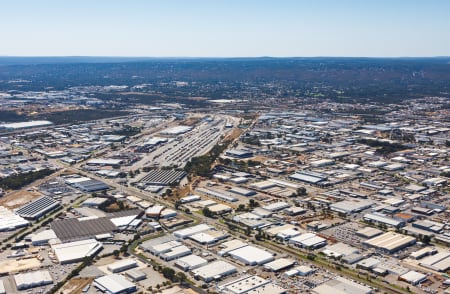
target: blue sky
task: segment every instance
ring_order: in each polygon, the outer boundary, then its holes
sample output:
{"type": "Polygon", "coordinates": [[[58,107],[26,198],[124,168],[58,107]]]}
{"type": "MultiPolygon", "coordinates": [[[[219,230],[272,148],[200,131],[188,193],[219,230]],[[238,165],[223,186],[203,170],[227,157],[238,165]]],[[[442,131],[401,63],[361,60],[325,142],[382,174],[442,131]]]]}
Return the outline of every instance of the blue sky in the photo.
{"type": "Polygon", "coordinates": [[[450,56],[450,0],[444,0],[222,0],[45,0],[5,0],[0,2],[0,55],[15,56],[128,56],[179,57],[310,56],[367,56],[371,57],[422,56],[450,56]]]}

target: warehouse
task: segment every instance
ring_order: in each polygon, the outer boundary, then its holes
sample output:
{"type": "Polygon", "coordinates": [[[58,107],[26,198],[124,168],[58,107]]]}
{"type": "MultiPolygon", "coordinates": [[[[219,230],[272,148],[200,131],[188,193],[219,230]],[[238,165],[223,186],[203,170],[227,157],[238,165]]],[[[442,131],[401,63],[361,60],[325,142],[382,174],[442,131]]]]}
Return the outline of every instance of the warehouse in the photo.
{"type": "Polygon", "coordinates": [[[138,269],[133,269],[126,271],[125,274],[132,282],[135,282],[143,280],[147,278],[147,274],[142,271],[138,269]]]}
{"type": "Polygon", "coordinates": [[[345,214],[349,214],[362,211],[369,208],[373,205],[373,202],[368,200],[344,200],[330,205],[330,209],[337,212],[345,214]]]}
{"type": "Polygon", "coordinates": [[[222,201],[230,202],[234,202],[238,201],[238,199],[230,195],[227,195],[225,191],[218,191],[211,189],[202,188],[198,188],[195,190],[210,197],[215,198],[222,201]]]}
{"type": "Polygon", "coordinates": [[[120,167],[120,166],[123,162],[123,160],[119,159],[109,159],[95,158],[97,159],[92,159],[87,162],[86,164],[92,166],[105,166],[120,167]]]}
{"type": "Polygon", "coordinates": [[[148,244],[153,240],[149,240],[149,242],[144,242],[141,246],[144,250],[150,252],[154,255],[158,256],[159,255],[167,252],[171,250],[171,249],[182,245],[182,243],[178,241],[174,240],[169,241],[161,243],[148,244]]]}
{"type": "Polygon", "coordinates": [[[224,256],[228,254],[231,251],[247,246],[248,244],[237,239],[234,239],[229,241],[221,243],[219,246],[221,249],[218,253],[219,256],[224,256]]]}
{"type": "Polygon", "coordinates": [[[130,269],[137,267],[137,263],[135,260],[128,258],[129,259],[124,259],[120,260],[108,265],[107,268],[110,272],[114,273],[118,273],[130,269]]]}
{"type": "Polygon", "coordinates": [[[92,197],[87,199],[80,204],[80,206],[89,207],[98,207],[107,203],[109,199],[108,198],[96,197],[92,197]]]}
{"type": "Polygon", "coordinates": [[[192,235],[202,232],[210,230],[212,228],[208,225],[204,224],[200,224],[195,226],[186,228],[187,229],[182,229],[174,232],[173,235],[178,238],[183,239],[185,239],[192,235]]]}
{"type": "Polygon", "coordinates": [[[230,149],[232,150],[227,150],[225,154],[226,156],[238,159],[241,159],[250,158],[254,156],[254,154],[252,151],[244,149],[230,149]]]}
{"type": "MultiPolygon", "coordinates": [[[[232,187],[229,191],[236,194],[247,197],[255,195],[256,193],[255,191],[239,187],[232,187]]],[[[248,178],[243,178],[246,179],[248,178]]]]}
{"type": "Polygon", "coordinates": [[[229,275],[236,273],[237,271],[236,267],[222,260],[218,260],[213,262],[193,270],[192,269],[192,273],[196,279],[200,279],[206,282],[209,282],[214,280],[218,280],[229,275]]]}
{"type": "Polygon", "coordinates": [[[371,227],[366,227],[356,232],[356,236],[357,235],[361,237],[369,239],[377,236],[382,234],[383,232],[384,231],[371,227]]]}
{"type": "Polygon", "coordinates": [[[178,258],[192,254],[192,251],[188,247],[184,245],[180,245],[180,246],[173,247],[171,248],[167,251],[159,255],[160,258],[166,261],[170,261],[178,258]]]}
{"type": "Polygon", "coordinates": [[[22,273],[14,275],[14,279],[16,286],[18,290],[23,290],[46,285],[54,283],[53,282],[53,280],[48,270],[40,270],[42,271],[38,271],[22,273]]]}
{"type": "Polygon", "coordinates": [[[190,255],[180,258],[175,262],[175,266],[183,270],[184,271],[190,271],[197,268],[201,267],[207,264],[208,262],[207,260],[199,256],[195,255],[190,255]]]}
{"type": "Polygon", "coordinates": [[[400,220],[396,220],[383,214],[379,213],[368,213],[363,216],[363,220],[370,222],[376,223],[383,224],[393,227],[398,228],[405,226],[405,222],[400,220]]]}
{"type": "Polygon", "coordinates": [[[59,202],[47,196],[43,196],[23,206],[16,211],[16,214],[26,219],[35,220],[56,209],[60,206],[59,202]]]}
{"type": "Polygon", "coordinates": [[[399,280],[401,280],[411,284],[412,285],[417,285],[427,280],[427,275],[414,271],[409,271],[409,272],[400,276],[399,275],[399,280]]]}
{"type": "Polygon", "coordinates": [[[291,259],[281,258],[280,258],[266,264],[265,263],[264,268],[270,271],[277,272],[287,268],[290,267],[295,264],[295,261],[291,259]]]}
{"type": "Polygon", "coordinates": [[[319,183],[327,180],[327,176],[323,174],[307,171],[299,171],[289,176],[289,178],[298,181],[305,182],[309,184],[319,184],[319,183]]]}
{"type": "Polygon", "coordinates": [[[231,257],[251,266],[260,265],[270,262],[274,260],[273,254],[264,250],[258,248],[253,246],[247,245],[249,246],[242,247],[229,252],[228,253],[231,257]]]}
{"type": "Polygon", "coordinates": [[[53,123],[49,121],[45,120],[37,120],[39,121],[34,121],[22,122],[12,123],[0,124],[0,129],[13,130],[29,128],[40,127],[48,126],[53,125],[53,123]]]}
{"type": "Polygon", "coordinates": [[[198,201],[202,200],[201,199],[201,197],[197,195],[190,195],[185,197],[184,197],[180,199],[180,203],[184,204],[187,203],[198,201]]]}
{"type": "Polygon", "coordinates": [[[161,134],[165,135],[174,136],[183,134],[191,130],[194,127],[188,126],[179,125],[179,126],[172,127],[161,131],[161,134]]]}
{"type": "Polygon", "coordinates": [[[133,293],[137,291],[136,285],[128,280],[120,274],[113,274],[100,277],[94,280],[93,285],[103,293],[112,294],[122,294],[133,293]]]}
{"type": "Polygon", "coordinates": [[[327,294],[331,293],[336,294],[370,294],[374,292],[370,287],[362,285],[344,278],[340,277],[336,277],[335,279],[330,280],[311,290],[311,293],[318,294],[327,294]]]}
{"type": "Polygon", "coordinates": [[[322,247],[326,245],[327,243],[326,239],[320,237],[313,233],[306,233],[299,236],[289,239],[289,243],[295,246],[302,248],[307,248],[314,249],[322,247]]]}
{"type": "Polygon", "coordinates": [[[104,183],[98,180],[94,180],[88,178],[88,180],[80,181],[72,184],[72,186],[84,192],[89,193],[107,190],[111,188],[110,187],[104,183]]]}
{"type": "Polygon", "coordinates": [[[6,294],[6,292],[4,284],[4,280],[0,280],[0,294],[6,294]]]}
{"type": "Polygon", "coordinates": [[[202,232],[189,236],[190,237],[188,238],[201,244],[210,244],[217,243],[217,242],[226,238],[230,235],[229,234],[223,231],[216,230],[212,229],[207,231],[202,232]]]}
{"type": "Polygon", "coordinates": [[[247,275],[234,280],[233,280],[222,285],[218,286],[220,293],[235,294],[262,293],[279,294],[283,294],[288,292],[279,286],[275,284],[270,280],[262,278],[258,276],[249,276],[247,275]]]}
{"type": "Polygon", "coordinates": [[[420,265],[422,266],[436,271],[443,272],[447,271],[450,267],[450,252],[448,251],[439,251],[437,254],[426,257],[425,258],[421,260],[420,265]]]}
{"type": "Polygon", "coordinates": [[[212,213],[216,215],[221,215],[226,214],[232,212],[232,208],[230,206],[223,204],[219,204],[221,203],[214,205],[208,207],[208,208],[211,212],[212,213]]]}
{"type": "Polygon", "coordinates": [[[54,231],[50,229],[46,230],[44,230],[38,233],[32,234],[29,237],[31,240],[33,246],[39,246],[48,244],[48,241],[53,239],[57,239],[57,237],[54,231]]]}
{"type": "Polygon", "coordinates": [[[101,243],[93,239],[88,239],[86,240],[78,241],[66,243],[61,244],[51,245],[52,249],[56,256],[58,260],[61,264],[65,264],[83,261],[87,257],[92,257],[96,255],[103,247],[101,243]]]}
{"type": "Polygon", "coordinates": [[[388,232],[378,236],[370,239],[363,242],[363,244],[385,251],[389,253],[392,253],[409,246],[415,244],[416,240],[414,237],[404,235],[392,232],[388,232]]]}
{"type": "Polygon", "coordinates": [[[177,184],[187,175],[186,172],[177,170],[154,169],[147,173],[144,177],[139,180],[139,183],[146,185],[167,186],[177,184]]]}
{"type": "Polygon", "coordinates": [[[280,202],[276,202],[265,206],[263,207],[262,208],[269,211],[274,212],[280,211],[284,209],[289,208],[291,205],[285,202],[281,201],[280,202]]]}
{"type": "Polygon", "coordinates": [[[31,223],[20,216],[15,214],[10,210],[2,206],[0,206],[0,231],[9,231],[16,230],[16,229],[28,226],[31,223]]]}
{"type": "Polygon", "coordinates": [[[346,244],[341,242],[339,242],[328,246],[320,252],[324,253],[326,256],[331,257],[338,258],[347,256],[360,253],[359,252],[359,250],[355,247],[346,244]]]}
{"type": "Polygon", "coordinates": [[[99,218],[74,218],[61,220],[57,220],[51,223],[51,228],[55,233],[60,240],[64,242],[68,241],[93,238],[97,235],[108,233],[111,233],[117,230],[117,228],[111,220],[105,217],[99,218]]]}

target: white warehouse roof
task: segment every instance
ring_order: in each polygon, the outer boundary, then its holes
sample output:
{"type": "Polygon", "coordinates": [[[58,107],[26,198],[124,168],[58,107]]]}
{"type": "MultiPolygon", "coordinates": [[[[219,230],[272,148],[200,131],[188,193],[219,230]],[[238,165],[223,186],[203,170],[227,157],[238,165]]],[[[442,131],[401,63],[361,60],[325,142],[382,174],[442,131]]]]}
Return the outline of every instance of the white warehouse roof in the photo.
{"type": "Polygon", "coordinates": [[[269,262],[274,260],[272,253],[266,251],[253,246],[248,246],[242,247],[238,249],[228,252],[230,256],[243,262],[246,264],[251,265],[261,265],[269,262]]]}
{"type": "Polygon", "coordinates": [[[136,290],[136,285],[128,280],[120,274],[111,274],[98,278],[94,280],[94,286],[101,290],[101,291],[109,294],[130,293],[136,290]]]}

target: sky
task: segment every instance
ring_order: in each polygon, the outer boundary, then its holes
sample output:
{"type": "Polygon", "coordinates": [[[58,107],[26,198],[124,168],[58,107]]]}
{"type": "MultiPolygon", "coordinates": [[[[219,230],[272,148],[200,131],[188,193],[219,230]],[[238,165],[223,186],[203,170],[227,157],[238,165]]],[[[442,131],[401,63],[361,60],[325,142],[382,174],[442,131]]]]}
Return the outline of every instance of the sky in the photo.
{"type": "Polygon", "coordinates": [[[233,0],[38,0],[2,0],[0,4],[0,56],[117,56],[160,57],[254,57],[263,56],[286,57],[342,56],[363,57],[407,57],[450,56],[450,0],[233,0]]]}

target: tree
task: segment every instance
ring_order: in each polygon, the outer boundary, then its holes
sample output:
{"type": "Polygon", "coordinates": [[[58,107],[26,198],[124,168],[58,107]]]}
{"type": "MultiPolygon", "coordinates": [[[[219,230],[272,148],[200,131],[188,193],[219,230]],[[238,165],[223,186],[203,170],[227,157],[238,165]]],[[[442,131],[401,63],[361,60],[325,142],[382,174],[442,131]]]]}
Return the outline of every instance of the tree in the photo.
{"type": "Polygon", "coordinates": [[[118,258],[120,254],[120,251],[116,249],[116,250],[113,251],[113,256],[114,254],[115,258],[118,258]]]}
{"type": "Polygon", "coordinates": [[[170,280],[173,281],[175,276],[175,272],[172,268],[166,267],[165,267],[162,269],[162,273],[165,278],[170,280]]]}
{"type": "Polygon", "coordinates": [[[299,187],[297,190],[297,195],[299,196],[303,196],[307,194],[307,191],[305,187],[299,187]]]}
{"type": "Polygon", "coordinates": [[[238,209],[237,207],[236,211],[245,211],[245,205],[243,204],[239,204],[238,209]]]}
{"type": "Polygon", "coordinates": [[[254,200],[255,199],[250,199],[249,202],[249,206],[250,208],[254,208],[259,206],[259,203],[254,200]]]}
{"type": "Polygon", "coordinates": [[[207,207],[203,208],[202,212],[205,217],[212,217],[213,215],[212,211],[207,207]]]}

